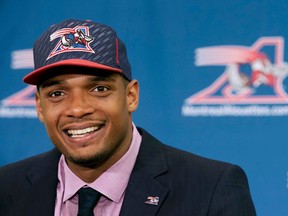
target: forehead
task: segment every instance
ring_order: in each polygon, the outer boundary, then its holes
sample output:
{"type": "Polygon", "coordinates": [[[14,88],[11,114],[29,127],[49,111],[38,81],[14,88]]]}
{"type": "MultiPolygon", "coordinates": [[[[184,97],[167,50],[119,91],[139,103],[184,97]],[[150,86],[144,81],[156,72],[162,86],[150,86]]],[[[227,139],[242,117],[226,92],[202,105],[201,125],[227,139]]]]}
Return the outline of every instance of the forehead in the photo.
{"type": "Polygon", "coordinates": [[[42,77],[38,85],[36,86],[40,87],[44,86],[48,83],[61,80],[63,82],[73,77],[77,77],[81,78],[81,77],[91,81],[92,80],[114,80],[121,77],[121,75],[115,72],[108,71],[102,70],[92,69],[80,67],[59,67],[61,68],[56,68],[52,69],[49,71],[47,71],[46,75],[42,77]]]}

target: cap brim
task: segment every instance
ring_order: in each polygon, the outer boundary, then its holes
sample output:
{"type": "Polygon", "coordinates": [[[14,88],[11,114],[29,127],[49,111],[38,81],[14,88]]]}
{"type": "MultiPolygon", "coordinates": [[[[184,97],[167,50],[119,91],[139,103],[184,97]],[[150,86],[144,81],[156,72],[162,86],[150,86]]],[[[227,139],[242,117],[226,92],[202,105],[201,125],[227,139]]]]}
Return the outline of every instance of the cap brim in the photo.
{"type": "Polygon", "coordinates": [[[50,70],[50,69],[63,66],[76,66],[92,68],[104,70],[106,70],[123,74],[122,70],[117,68],[110,67],[105,65],[93,62],[87,60],[77,59],[69,59],[67,60],[63,60],[40,68],[33,71],[24,77],[23,80],[25,83],[33,85],[38,85],[41,78],[45,75],[53,76],[57,76],[57,74],[53,75],[53,70],[50,70]]]}

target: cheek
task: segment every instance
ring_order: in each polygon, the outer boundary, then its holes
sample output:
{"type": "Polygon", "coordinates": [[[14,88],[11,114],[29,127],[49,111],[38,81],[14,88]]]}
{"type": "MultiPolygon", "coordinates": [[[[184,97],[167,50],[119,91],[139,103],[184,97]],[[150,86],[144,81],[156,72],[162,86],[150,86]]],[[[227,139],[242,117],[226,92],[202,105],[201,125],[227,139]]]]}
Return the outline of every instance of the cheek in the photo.
{"type": "MultiPolygon", "coordinates": [[[[52,131],[57,129],[57,123],[58,125],[60,115],[59,114],[59,110],[55,107],[51,107],[48,105],[44,105],[42,111],[41,117],[42,121],[44,124],[48,132],[52,131]]],[[[40,119],[40,116],[39,117],[40,119]]]]}
{"type": "Polygon", "coordinates": [[[43,104],[42,107],[42,117],[44,121],[44,123],[46,123],[50,121],[51,119],[51,117],[52,119],[54,114],[55,116],[55,111],[54,113],[52,108],[49,108],[49,106],[45,104],[43,104]]]}
{"type": "Polygon", "coordinates": [[[113,113],[111,117],[112,119],[112,123],[116,128],[115,132],[118,131],[117,133],[125,133],[130,124],[131,120],[131,118],[130,114],[128,110],[127,104],[122,102],[123,103],[119,103],[116,107],[116,108],[113,113]]]}
{"type": "Polygon", "coordinates": [[[53,130],[54,132],[57,128],[57,122],[54,116],[50,115],[43,115],[45,116],[44,118],[44,122],[43,122],[49,135],[52,136],[53,136],[53,130]]]}
{"type": "Polygon", "coordinates": [[[107,104],[103,107],[101,107],[101,109],[110,123],[113,128],[112,133],[116,133],[122,130],[128,125],[129,121],[129,113],[128,109],[127,104],[124,100],[124,98],[121,98],[121,100],[115,100],[113,103],[107,104]]]}
{"type": "Polygon", "coordinates": [[[112,114],[114,118],[117,118],[119,122],[117,123],[121,124],[126,122],[127,125],[127,119],[129,116],[129,109],[128,105],[125,100],[125,98],[122,98],[124,99],[118,101],[118,103],[115,103],[113,106],[113,110],[111,110],[111,114],[112,114]]]}
{"type": "Polygon", "coordinates": [[[57,117],[56,118],[55,113],[52,114],[54,115],[45,115],[45,121],[43,122],[47,133],[50,139],[55,146],[61,149],[62,138],[61,137],[61,131],[59,129],[59,121],[57,117]]]}

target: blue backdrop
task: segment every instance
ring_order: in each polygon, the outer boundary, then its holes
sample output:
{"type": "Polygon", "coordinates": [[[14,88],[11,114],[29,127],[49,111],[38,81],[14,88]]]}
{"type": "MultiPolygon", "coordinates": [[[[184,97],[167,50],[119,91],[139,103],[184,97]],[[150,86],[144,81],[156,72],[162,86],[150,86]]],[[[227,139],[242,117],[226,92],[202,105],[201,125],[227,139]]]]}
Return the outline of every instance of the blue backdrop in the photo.
{"type": "Polygon", "coordinates": [[[221,0],[217,1],[207,0],[180,0],[176,1],[156,0],[122,0],[118,1],[108,0],[88,0],[81,2],[73,0],[54,0],[46,1],[42,0],[18,1],[1,0],[0,5],[1,35],[0,62],[0,121],[1,139],[0,166],[53,148],[42,124],[38,121],[33,100],[33,89],[22,82],[22,77],[32,69],[31,49],[36,38],[52,24],[68,18],[88,19],[109,25],[116,29],[121,39],[126,43],[134,78],[139,80],[141,89],[140,107],[134,115],[136,125],[143,127],[167,144],[204,156],[237,164],[244,168],[248,176],[252,194],[258,214],[262,216],[288,215],[288,136],[287,129],[288,125],[287,64],[288,6],[286,0],[221,0]]]}

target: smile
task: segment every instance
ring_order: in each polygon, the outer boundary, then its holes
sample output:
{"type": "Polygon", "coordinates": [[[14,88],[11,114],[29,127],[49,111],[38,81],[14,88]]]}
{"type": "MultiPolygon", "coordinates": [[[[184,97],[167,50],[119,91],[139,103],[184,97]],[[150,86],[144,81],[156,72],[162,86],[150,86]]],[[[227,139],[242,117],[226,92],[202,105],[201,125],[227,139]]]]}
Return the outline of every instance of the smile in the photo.
{"type": "Polygon", "coordinates": [[[70,137],[75,138],[83,137],[88,134],[93,132],[99,129],[99,127],[90,127],[83,129],[79,129],[67,130],[67,133],[70,137]]]}

